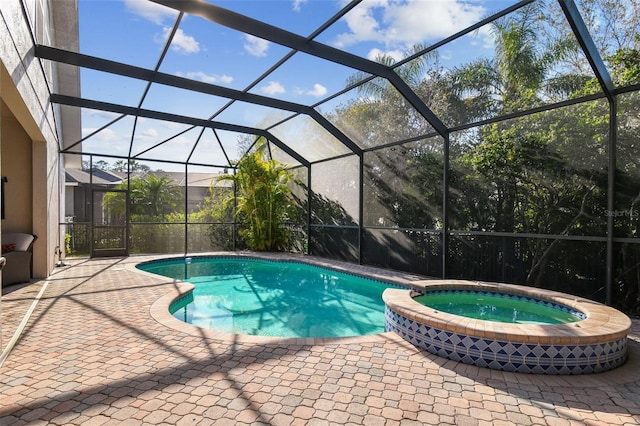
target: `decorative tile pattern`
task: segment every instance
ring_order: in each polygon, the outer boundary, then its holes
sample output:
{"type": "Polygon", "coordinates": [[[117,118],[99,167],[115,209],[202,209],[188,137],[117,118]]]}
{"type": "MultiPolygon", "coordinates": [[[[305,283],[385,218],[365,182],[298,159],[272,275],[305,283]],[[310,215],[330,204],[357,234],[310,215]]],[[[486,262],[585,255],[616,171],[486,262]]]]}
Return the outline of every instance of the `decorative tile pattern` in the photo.
{"type": "Polygon", "coordinates": [[[185,257],[183,256],[158,259],[142,262],[137,265],[138,269],[145,270],[144,265],[165,264],[174,264],[178,261],[183,260],[186,265],[206,262],[211,259],[246,260],[246,261],[257,262],[293,264],[301,264],[319,270],[326,270],[349,276],[356,277],[374,282],[383,284],[389,287],[396,288],[408,288],[409,285],[373,278],[365,274],[361,274],[351,271],[334,267],[330,265],[315,265],[308,262],[300,261],[299,260],[271,258],[266,259],[258,256],[240,255],[201,255],[197,256],[191,256],[185,257]]]}
{"type": "Polygon", "coordinates": [[[190,303],[194,301],[193,291],[191,290],[179,296],[170,303],[169,308],[169,312],[172,314],[190,303]]]}
{"type": "MultiPolygon", "coordinates": [[[[58,268],[25,331],[0,370],[0,424],[49,424],[84,425],[121,423],[158,424],[380,424],[561,424],[590,424],[631,425],[640,423],[640,320],[634,319],[629,339],[629,361],[617,370],[589,376],[561,376],[525,377],[507,372],[492,375],[466,364],[446,365],[427,351],[418,351],[394,333],[335,339],[270,339],[218,333],[193,327],[171,316],[166,308],[181,290],[173,281],[134,270],[141,257],[126,258],[66,259],[67,267],[58,268]]],[[[2,340],[7,343],[44,283],[35,282],[2,294],[2,340]]]]}
{"type": "Polygon", "coordinates": [[[568,345],[560,344],[537,344],[479,338],[437,328],[416,321],[393,311],[387,306],[385,310],[385,331],[393,331],[412,344],[427,351],[452,360],[474,365],[513,372],[544,374],[584,374],[601,372],[613,369],[623,364],[627,357],[627,338],[625,337],[610,341],[595,343],[568,345]]]}

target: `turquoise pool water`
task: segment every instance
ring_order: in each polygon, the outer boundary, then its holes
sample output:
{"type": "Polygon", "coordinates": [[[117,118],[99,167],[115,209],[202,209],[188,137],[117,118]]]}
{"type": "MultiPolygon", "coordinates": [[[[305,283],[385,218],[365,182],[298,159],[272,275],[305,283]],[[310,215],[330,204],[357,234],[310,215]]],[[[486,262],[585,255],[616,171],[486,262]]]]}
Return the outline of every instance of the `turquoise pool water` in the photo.
{"type": "Polygon", "coordinates": [[[391,285],[377,281],[297,262],[283,262],[249,258],[207,257],[146,263],[137,267],[142,270],[192,283],[196,286],[192,297],[172,308],[172,313],[176,318],[197,326],[230,333],[284,337],[340,337],[371,334],[384,332],[384,304],[381,293],[391,285]]]}
{"type": "Polygon", "coordinates": [[[524,324],[559,324],[579,321],[580,318],[568,311],[548,304],[532,302],[521,298],[514,298],[496,293],[466,292],[438,292],[416,297],[415,301],[440,311],[476,319],[509,323],[524,324]]]}

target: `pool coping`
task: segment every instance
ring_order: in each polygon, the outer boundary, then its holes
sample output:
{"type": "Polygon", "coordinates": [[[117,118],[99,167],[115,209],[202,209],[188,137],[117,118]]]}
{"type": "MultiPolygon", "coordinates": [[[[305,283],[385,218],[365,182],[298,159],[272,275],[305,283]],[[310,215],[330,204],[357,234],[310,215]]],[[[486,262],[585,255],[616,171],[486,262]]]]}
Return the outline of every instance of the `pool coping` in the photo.
{"type": "MultiPolygon", "coordinates": [[[[630,332],[632,325],[630,318],[612,307],[587,299],[555,291],[519,285],[465,280],[431,278],[420,275],[296,253],[239,251],[235,252],[215,252],[181,255],[162,255],[140,258],[139,262],[128,264],[127,268],[132,271],[158,278],[159,275],[137,269],[136,265],[144,262],[186,258],[221,257],[244,257],[268,260],[301,262],[398,285],[407,289],[388,288],[382,296],[385,304],[405,316],[418,322],[428,320],[430,324],[444,326],[458,333],[472,333],[478,337],[509,340],[516,337],[526,342],[560,344],[597,343],[604,339],[612,340],[626,336],[630,332]],[[478,291],[503,291],[546,299],[551,299],[584,313],[588,318],[574,323],[557,325],[525,325],[510,324],[466,318],[443,312],[421,305],[413,300],[411,290],[424,291],[450,287],[454,283],[458,288],[478,291]]],[[[394,332],[387,332],[358,336],[311,338],[276,337],[235,334],[198,327],[179,320],[169,313],[169,307],[175,301],[193,290],[194,285],[176,279],[172,290],[152,303],[149,313],[156,321],[174,330],[192,335],[227,341],[262,344],[293,345],[376,342],[391,339],[405,341],[394,332]]]]}
{"type": "Polygon", "coordinates": [[[387,307],[416,322],[453,331],[453,332],[483,338],[509,341],[517,339],[526,343],[571,344],[598,343],[604,341],[611,341],[625,337],[630,333],[632,326],[631,319],[623,313],[609,306],[587,299],[555,291],[509,284],[462,280],[426,280],[412,283],[413,287],[420,287],[421,292],[450,288],[454,285],[456,290],[491,291],[500,291],[547,300],[565,305],[586,315],[585,319],[572,323],[548,325],[516,324],[504,323],[467,318],[437,310],[414,301],[412,296],[417,295],[408,291],[388,289],[383,293],[383,299],[387,307]]]}
{"type": "MultiPolygon", "coordinates": [[[[216,330],[208,329],[189,324],[178,319],[168,312],[170,305],[178,299],[192,291],[194,287],[191,283],[175,280],[174,287],[168,292],[153,302],[150,308],[150,316],[161,324],[176,331],[196,336],[237,343],[249,343],[265,345],[322,345],[326,344],[373,343],[392,340],[402,343],[406,342],[394,332],[387,332],[357,336],[308,338],[260,336],[228,333],[216,330]]],[[[163,255],[140,258],[139,262],[126,264],[127,269],[140,274],[144,274],[157,279],[160,275],[140,270],[135,266],[142,263],[174,259],[217,257],[242,257],[268,260],[301,262],[371,279],[388,282],[409,289],[414,288],[414,283],[422,283],[430,278],[420,275],[356,264],[312,256],[292,253],[239,251],[241,252],[216,252],[181,255],[163,255]]]]}

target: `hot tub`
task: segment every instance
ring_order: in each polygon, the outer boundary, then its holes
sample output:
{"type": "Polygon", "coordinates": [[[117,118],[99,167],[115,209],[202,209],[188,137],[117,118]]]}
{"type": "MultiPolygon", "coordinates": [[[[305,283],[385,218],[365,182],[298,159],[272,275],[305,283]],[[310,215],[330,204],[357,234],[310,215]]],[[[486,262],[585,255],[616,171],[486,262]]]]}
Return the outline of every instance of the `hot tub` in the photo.
{"type": "Polygon", "coordinates": [[[535,288],[505,284],[452,280],[430,280],[412,284],[416,290],[388,289],[382,294],[385,305],[385,330],[395,332],[413,345],[449,359],[469,364],[501,370],[517,372],[543,374],[585,374],[606,371],[622,365],[627,358],[627,336],[631,329],[631,320],[621,312],[600,303],[562,293],[535,288]],[[499,294],[537,304],[541,304],[570,313],[576,317],[575,321],[558,324],[520,323],[509,323],[470,318],[445,312],[419,303],[413,298],[436,292],[471,292],[499,294]]]}

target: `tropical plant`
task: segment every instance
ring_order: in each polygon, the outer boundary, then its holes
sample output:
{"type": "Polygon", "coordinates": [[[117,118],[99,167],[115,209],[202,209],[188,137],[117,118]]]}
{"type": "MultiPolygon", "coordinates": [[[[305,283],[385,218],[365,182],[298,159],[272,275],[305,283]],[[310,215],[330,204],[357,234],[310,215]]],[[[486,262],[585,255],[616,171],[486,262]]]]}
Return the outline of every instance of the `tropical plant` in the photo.
{"type": "MultiPolygon", "coordinates": [[[[288,249],[290,242],[290,233],[286,226],[293,210],[293,201],[289,185],[292,181],[292,176],[283,165],[274,160],[265,158],[267,145],[262,139],[254,151],[245,155],[235,164],[236,168],[235,174],[221,176],[218,180],[230,180],[235,184],[236,190],[236,216],[240,223],[239,235],[246,243],[250,249],[259,251],[280,250],[288,249]]],[[[226,209],[229,203],[233,202],[234,198],[230,196],[220,208],[226,209]]]]}
{"type": "Polygon", "coordinates": [[[199,205],[198,211],[190,213],[189,218],[189,223],[207,223],[207,233],[212,247],[223,250],[231,250],[233,247],[233,203],[227,200],[232,197],[233,191],[225,187],[221,188],[212,183],[208,189],[208,194],[199,205]]]}
{"type": "MultiPolygon", "coordinates": [[[[426,134],[433,130],[428,121],[407,101],[390,81],[380,77],[373,78],[362,71],[347,78],[346,87],[354,87],[358,95],[337,108],[330,118],[353,139],[366,147],[373,146],[426,134]]],[[[427,98],[437,92],[434,87],[439,79],[438,56],[433,52],[418,56],[394,70],[420,97],[427,98]],[[429,78],[425,78],[425,71],[429,65],[428,73],[429,78]]],[[[374,60],[390,68],[396,63],[395,59],[388,55],[380,55],[374,60]]],[[[424,50],[425,45],[416,44],[404,53],[406,57],[415,56],[424,50]]]]}
{"type": "Polygon", "coordinates": [[[586,84],[592,75],[583,75],[580,71],[557,73],[558,69],[566,69],[568,65],[565,60],[579,50],[575,38],[548,35],[546,40],[544,34],[548,27],[546,4],[542,2],[534,2],[505,17],[492,22],[490,29],[495,43],[495,55],[491,58],[481,58],[453,69],[450,75],[450,89],[457,99],[455,103],[468,123],[494,116],[524,110],[538,106],[546,102],[564,100],[586,84]]]}
{"type": "MultiPolygon", "coordinates": [[[[165,176],[157,176],[153,174],[148,174],[143,177],[132,177],[128,183],[126,181],[114,187],[115,190],[126,191],[128,188],[130,199],[130,215],[140,220],[154,221],[165,217],[170,213],[183,211],[182,203],[183,197],[181,189],[173,183],[171,179],[165,176]]],[[[126,205],[123,201],[126,192],[108,192],[105,196],[102,203],[104,208],[111,214],[120,217],[124,217],[126,205]]]]}
{"type": "Polygon", "coordinates": [[[183,210],[181,203],[183,198],[181,189],[167,176],[157,176],[153,174],[148,174],[141,178],[136,177],[132,178],[130,184],[131,213],[134,215],[164,216],[170,213],[183,210]]]}

